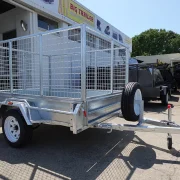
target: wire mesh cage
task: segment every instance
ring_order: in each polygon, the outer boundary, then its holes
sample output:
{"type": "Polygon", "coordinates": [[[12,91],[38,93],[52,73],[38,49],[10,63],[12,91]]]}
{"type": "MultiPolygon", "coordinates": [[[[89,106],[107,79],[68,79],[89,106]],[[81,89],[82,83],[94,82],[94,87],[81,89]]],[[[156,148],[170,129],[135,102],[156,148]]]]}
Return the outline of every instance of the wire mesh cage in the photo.
{"type": "Polygon", "coordinates": [[[0,60],[1,58],[0,65],[0,90],[10,90],[10,80],[9,73],[10,75],[9,66],[9,43],[1,43],[0,46],[1,46],[0,51],[0,60]]]}
{"type": "Polygon", "coordinates": [[[86,93],[90,96],[97,96],[97,94],[103,95],[104,94],[111,94],[115,92],[122,91],[125,85],[126,81],[126,77],[127,73],[126,74],[127,59],[126,48],[119,44],[119,45],[115,44],[114,41],[110,40],[104,39],[104,37],[99,36],[96,34],[94,34],[92,30],[87,31],[86,56],[86,85],[87,91],[90,93],[86,93]],[[93,94],[92,90],[94,90],[93,94]]]}
{"type": "Polygon", "coordinates": [[[82,92],[85,92],[87,98],[99,95],[110,94],[121,91],[125,84],[126,78],[127,61],[126,54],[127,49],[102,35],[94,32],[94,31],[87,27],[78,25],[80,26],[71,27],[64,29],[60,29],[40,34],[28,36],[0,42],[0,92],[17,94],[56,97],[65,98],[82,99],[82,92]]]}

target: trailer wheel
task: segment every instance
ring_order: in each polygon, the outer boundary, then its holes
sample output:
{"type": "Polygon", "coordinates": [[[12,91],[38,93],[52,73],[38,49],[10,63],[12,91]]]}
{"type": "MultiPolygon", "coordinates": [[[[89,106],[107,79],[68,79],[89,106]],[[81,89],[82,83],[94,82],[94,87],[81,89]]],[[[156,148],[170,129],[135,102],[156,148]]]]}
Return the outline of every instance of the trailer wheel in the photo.
{"type": "Polygon", "coordinates": [[[3,132],[5,139],[11,147],[17,148],[21,147],[25,145],[31,140],[32,136],[32,130],[31,126],[28,126],[25,121],[21,114],[16,110],[10,110],[6,112],[3,118],[2,126],[3,132]]]}
{"type": "Polygon", "coordinates": [[[138,101],[142,101],[142,96],[141,89],[139,83],[135,83],[131,82],[132,83],[128,83],[123,91],[122,95],[121,106],[122,114],[124,118],[128,121],[130,121],[134,122],[139,120],[140,112],[141,111],[140,106],[138,102],[138,101]]]}
{"type": "Polygon", "coordinates": [[[167,92],[165,95],[161,95],[161,101],[164,106],[167,106],[168,104],[169,98],[169,94],[167,92]]]}

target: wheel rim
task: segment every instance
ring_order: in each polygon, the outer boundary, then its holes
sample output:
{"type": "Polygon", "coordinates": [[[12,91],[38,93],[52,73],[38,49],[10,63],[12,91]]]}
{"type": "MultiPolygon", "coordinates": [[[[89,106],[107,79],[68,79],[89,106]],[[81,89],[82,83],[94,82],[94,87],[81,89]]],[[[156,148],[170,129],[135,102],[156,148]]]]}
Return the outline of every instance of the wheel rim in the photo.
{"type": "Polygon", "coordinates": [[[137,116],[140,115],[140,105],[138,101],[142,101],[142,94],[140,89],[137,89],[134,97],[134,111],[137,116]]]}
{"type": "Polygon", "coordinates": [[[18,122],[16,118],[12,116],[8,116],[5,120],[4,127],[5,134],[7,138],[10,142],[14,143],[18,141],[20,137],[20,127],[18,122]]]}

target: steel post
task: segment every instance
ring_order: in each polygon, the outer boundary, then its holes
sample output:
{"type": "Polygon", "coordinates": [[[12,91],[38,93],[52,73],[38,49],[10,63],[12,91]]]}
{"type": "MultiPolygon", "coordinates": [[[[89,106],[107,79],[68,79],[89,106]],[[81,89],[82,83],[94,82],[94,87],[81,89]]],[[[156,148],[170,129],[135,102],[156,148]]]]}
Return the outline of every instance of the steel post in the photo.
{"type": "Polygon", "coordinates": [[[40,76],[40,95],[43,96],[43,63],[42,59],[43,59],[42,44],[43,43],[42,40],[42,35],[40,35],[39,38],[39,62],[40,76]]]}
{"type": "Polygon", "coordinates": [[[126,48],[126,64],[125,62],[126,67],[126,71],[125,74],[126,72],[125,77],[125,83],[127,84],[129,81],[129,56],[130,58],[129,54],[129,50],[130,49],[126,48]]]}
{"type": "Polygon", "coordinates": [[[114,41],[111,41],[111,93],[113,93],[113,83],[114,69],[114,41]]]}
{"type": "MultiPolygon", "coordinates": [[[[171,105],[168,105],[168,121],[171,122],[172,122],[172,109],[171,105]]],[[[169,132],[168,134],[168,138],[172,138],[172,136],[169,132]]]]}
{"type": "Polygon", "coordinates": [[[97,52],[95,50],[95,90],[97,90],[97,52]]]}
{"type": "Polygon", "coordinates": [[[48,57],[49,63],[49,94],[51,97],[52,87],[52,67],[51,65],[52,61],[51,63],[52,59],[52,56],[50,56],[48,57]]]}
{"type": "Polygon", "coordinates": [[[10,40],[9,45],[9,68],[10,82],[10,92],[13,93],[13,75],[12,62],[12,57],[13,59],[12,54],[12,43],[10,40]]]}
{"type": "Polygon", "coordinates": [[[84,23],[81,27],[81,98],[83,102],[86,102],[86,26],[84,23]]]}

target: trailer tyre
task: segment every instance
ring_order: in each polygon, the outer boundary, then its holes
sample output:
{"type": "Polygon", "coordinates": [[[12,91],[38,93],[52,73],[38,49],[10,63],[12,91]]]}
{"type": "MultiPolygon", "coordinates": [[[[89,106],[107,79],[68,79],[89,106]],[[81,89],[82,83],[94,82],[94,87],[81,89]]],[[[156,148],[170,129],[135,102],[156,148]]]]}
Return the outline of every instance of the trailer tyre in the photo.
{"type": "Polygon", "coordinates": [[[121,106],[122,114],[124,118],[128,121],[130,121],[134,122],[139,120],[140,112],[140,106],[138,102],[138,101],[142,101],[142,96],[141,89],[139,83],[135,83],[131,82],[132,83],[128,83],[123,91],[122,95],[121,106]]]}
{"type": "Polygon", "coordinates": [[[20,113],[16,110],[10,110],[6,112],[3,118],[2,127],[3,132],[5,139],[11,147],[18,148],[23,146],[27,144],[32,138],[32,134],[33,130],[32,127],[27,125],[24,119],[20,113]]]}

